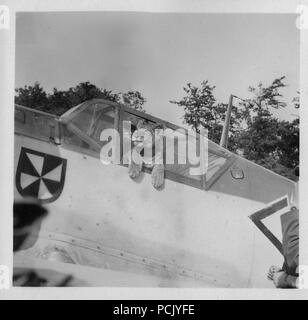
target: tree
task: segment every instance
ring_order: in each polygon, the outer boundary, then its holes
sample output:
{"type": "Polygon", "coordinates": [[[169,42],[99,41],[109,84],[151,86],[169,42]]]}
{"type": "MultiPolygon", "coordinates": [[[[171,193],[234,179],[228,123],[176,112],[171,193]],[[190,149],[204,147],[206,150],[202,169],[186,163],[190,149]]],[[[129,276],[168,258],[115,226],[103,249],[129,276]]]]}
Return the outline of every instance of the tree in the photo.
{"type": "Polygon", "coordinates": [[[53,92],[53,93],[48,95],[48,102],[47,102],[45,107],[45,111],[59,115],[63,114],[65,112],[74,106],[73,102],[70,98],[69,94],[65,91],[60,91],[54,87],[53,92]]]}
{"type": "Polygon", "coordinates": [[[279,159],[279,163],[285,166],[290,168],[294,168],[299,165],[299,119],[296,119],[291,122],[287,121],[282,121],[279,123],[277,148],[279,159]]]}
{"type": "Polygon", "coordinates": [[[210,129],[213,125],[217,123],[217,114],[215,111],[215,107],[216,100],[213,93],[215,86],[210,86],[208,81],[203,81],[200,88],[196,87],[189,83],[183,88],[186,94],[180,101],[169,101],[172,103],[184,108],[184,121],[191,126],[196,130],[201,126],[210,129]]]}
{"type": "Polygon", "coordinates": [[[90,100],[96,98],[102,98],[111,101],[115,102],[119,102],[120,98],[118,94],[112,92],[111,90],[101,89],[94,85],[89,82],[82,82],[75,87],[71,87],[66,93],[73,106],[77,105],[85,101],[90,100]]]}
{"type": "MultiPolygon", "coordinates": [[[[281,89],[286,86],[284,82],[284,76],[274,80],[269,86],[265,86],[260,82],[257,87],[249,87],[248,91],[253,94],[251,98],[245,99],[236,106],[233,105],[230,122],[229,149],[234,152],[241,150],[246,158],[289,178],[294,178],[293,169],[298,164],[299,152],[299,118],[292,121],[281,121],[273,116],[271,112],[272,107],[276,109],[285,107],[287,105],[280,99],[282,98],[281,89]]],[[[226,112],[227,105],[223,103],[217,103],[213,93],[215,87],[209,85],[208,81],[203,81],[200,88],[193,86],[189,83],[184,87],[185,95],[180,101],[169,101],[185,109],[184,121],[197,131],[200,125],[208,129],[209,138],[214,142],[219,143],[226,112]]],[[[298,96],[292,101],[297,109],[299,106],[299,99],[298,96]]]]}
{"type": "Polygon", "coordinates": [[[279,78],[276,78],[270,85],[265,88],[261,81],[256,88],[249,85],[248,91],[253,94],[253,98],[246,99],[239,104],[243,109],[244,117],[248,124],[250,124],[257,119],[273,117],[270,111],[271,108],[278,109],[286,106],[286,104],[281,100],[282,94],[280,93],[280,89],[286,86],[283,81],[285,79],[285,75],[279,78]]]}
{"type": "Polygon", "coordinates": [[[145,112],[144,108],[143,110],[143,106],[146,102],[146,99],[143,97],[139,91],[129,91],[126,93],[122,93],[122,102],[130,107],[135,109],[139,111],[145,112]]]}
{"type": "MultiPolygon", "coordinates": [[[[208,138],[219,144],[227,108],[227,104],[221,103],[217,103],[214,94],[215,86],[211,86],[208,81],[203,81],[200,88],[194,86],[189,82],[183,89],[186,95],[179,101],[172,100],[170,102],[184,108],[184,122],[189,125],[198,132],[200,125],[208,130],[208,138]]],[[[238,131],[242,116],[238,108],[234,107],[232,110],[232,115],[230,123],[230,132],[234,133],[238,131]]]]}
{"type": "Polygon", "coordinates": [[[243,151],[243,155],[249,160],[258,161],[271,156],[275,157],[277,154],[278,144],[277,146],[278,138],[278,132],[279,122],[277,119],[269,117],[263,118],[256,117],[253,122],[250,123],[246,130],[241,130],[236,137],[234,137],[236,147],[243,151]]]}
{"type": "Polygon", "coordinates": [[[44,110],[44,108],[48,102],[48,98],[46,93],[43,88],[42,88],[38,82],[35,82],[33,86],[24,86],[24,88],[21,88],[15,89],[16,94],[15,97],[15,102],[18,104],[29,107],[35,108],[40,110],[44,110]]]}
{"type": "MultiPolygon", "coordinates": [[[[247,128],[239,132],[235,139],[235,145],[244,152],[246,158],[287,177],[293,179],[295,178],[293,170],[299,163],[299,120],[297,119],[291,122],[283,120],[282,121],[274,117],[271,112],[271,108],[283,108],[287,105],[281,101],[282,95],[280,90],[286,86],[284,82],[284,76],[274,80],[268,87],[264,87],[260,82],[257,88],[249,87],[249,91],[253,93],[253,97],[241,103],[241,107],[243,107],[244,118],[247,123],[247,128]]],[[[293,101],[295,108],[299,108],[299,99],[297,96],[293,101]]]]}
{"type": "Polygon", "coordinates": [[[275,156],[279,154],[278,143],[280,138],[278,129],[281,125],[280,121],[272,116],[270,109],[273,108],[278,109],[286,106],[280,99],[282,96],[280,89],[286,86],[283,81],[285,77],[284,76],[274,80],[270,85],[266,87],[260,82],[256,88],[250,86],[249,90],[253,95],[253,97],[240,102],[240,107],[242,108],[245,121],[247,124],[247,129],[240,132],[236,138],[236,143],[237,147],[244,151],[244,155],[247,159],[257,161],[264,159],[270,156],[275,156]]]}
{"type": "Polygon", "coordinates": [[[122,100],[131,107],[144,112],[143,106],[146,100],[139,91],[129,91],[126,93],[113,93],[112,90],[101,89],[87,81],[88,82],[83,82],[74,87],[71,87],[67,90],[59,90],[55,87],[51,93],[47,94],[37,81],[33,86],[23,86],[25,87],[16,89],[15,102],[21,105],[58,115],[62,114],[71,108],[85,101],[96,98],[100,98],[119,103],[122,100]]]}

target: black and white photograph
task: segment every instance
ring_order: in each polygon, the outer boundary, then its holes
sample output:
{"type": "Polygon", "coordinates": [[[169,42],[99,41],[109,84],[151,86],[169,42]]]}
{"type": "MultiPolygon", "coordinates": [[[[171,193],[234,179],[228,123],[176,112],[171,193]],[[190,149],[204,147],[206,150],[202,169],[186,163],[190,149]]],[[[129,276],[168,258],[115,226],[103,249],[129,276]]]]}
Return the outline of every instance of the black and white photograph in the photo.
{"type": "Polygon", "coordinates": [[[16,11],[15,24],[14,117],[12,223],[12,287],[68,287],[254,289],[300,289],[299,212],[300,148],[300,111],[302,107],[300,75],[300,31],[297,13],[242,12],[164,12],[91,10],[39,11],[16,11]]]}

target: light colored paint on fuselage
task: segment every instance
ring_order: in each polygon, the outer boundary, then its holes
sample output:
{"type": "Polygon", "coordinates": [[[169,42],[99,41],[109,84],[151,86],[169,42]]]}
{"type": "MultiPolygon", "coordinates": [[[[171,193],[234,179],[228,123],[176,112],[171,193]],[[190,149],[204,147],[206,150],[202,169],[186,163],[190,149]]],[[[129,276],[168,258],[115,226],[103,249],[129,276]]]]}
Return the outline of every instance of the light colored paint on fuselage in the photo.
{"type": "MultiPolygon", "coordinates": [[[[241,159],[236,160],[245,167],[246,181],[230,179],[228,172],[208,191],[167,180],[163,190],[157,191],[151,186],[150,174],[144,174],[140,182],[129,179],[126,167],[114,165],[104,165],[96,158],[45,142],[16,134],[15,143],[15,166],[17,166],[21,146],[46,153],[57,155],[68,160],[64,187],[59,199],[46,205],[51,213],[43,223],[40,237],[35,247],[28,253],[47,257],[52,250],[65,251],[76,264],[92,266],[135,274],[153,275],[161,279],[169,279],[174,286],[180,285],[181,279],[186,278],[194,280],[197,286],[246,287],[272,287],[271,283],[266,279],[267,269],[273,264],[282,265],[282,256],[269,240],[257,229],[248,216],[254,212],[264,207],[265,203],[292,192],[292,182],[281,182],[285,187],[279,189],[279,178],[275,183],[273,176],[268,177],[269,187],[266,180],[261,189],[262,177],[269,174],[241,159]],[[266,201],[253,200],[253,192],[259,188],[260,198],[264,192],[267,196],[266,201]],[[234,192],[225,192],[233,181],[234,192]],[[241,197],[237,188],[249,197],[241,197]],[[269,201],[270,193],[274,198],[269,201]]],[[[16,188],[15,197],[20,198],[16,188]]]]}

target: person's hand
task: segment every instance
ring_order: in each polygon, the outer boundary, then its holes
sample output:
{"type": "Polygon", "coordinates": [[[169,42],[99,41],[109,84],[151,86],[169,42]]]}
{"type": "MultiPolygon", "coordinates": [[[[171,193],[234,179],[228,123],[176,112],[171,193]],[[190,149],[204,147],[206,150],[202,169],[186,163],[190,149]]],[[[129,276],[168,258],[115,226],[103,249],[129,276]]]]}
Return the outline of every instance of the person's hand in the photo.
{"type": "Polygon", "coordinates": [[[283,271],[278,271],[280,272],[275,272],[273,275],[273,282],[276,288],[288,288],[289,286],[287,282],[287,274],[283,271]]]}
{"type": "Polygon", "coordinates": [[[273,277],[274,273],[280,272],[281,270],[282,269],[277,266],[272,265],[269,269],[268,274],[268,276],[267,276],[269,280],[273,280],[273,277]]]}

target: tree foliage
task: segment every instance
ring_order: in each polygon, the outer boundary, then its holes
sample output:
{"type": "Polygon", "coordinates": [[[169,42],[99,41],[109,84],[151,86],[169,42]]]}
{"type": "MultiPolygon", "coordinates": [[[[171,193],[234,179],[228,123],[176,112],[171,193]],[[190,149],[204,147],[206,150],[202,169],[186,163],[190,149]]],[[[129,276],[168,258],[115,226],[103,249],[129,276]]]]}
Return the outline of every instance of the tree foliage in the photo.
{"type": "MultiPolygon", "coordinates": [[[[241,151],[244,157],[289,178],[294,178],[293,172],[293,168],[299,164],[299,118],[292,121],[282,121],[274,117],[271,112],[271,108],[278,109],[283,108],[287,105],[281,100],[282,96],[281,89],[287,85],[284,83],[285,77],[283,76],[274,80],[269,86],[265,86],[260,82],[257,87],[249,87],[248,90],[252,97],[246,99],[242,99],[237,105],[232,107],[229,138],[229,149],[235,152],[241,151]]],[[[219,143],[226,113],[227,105],[216,101],[214,94],[215,87],[210,85],[208,81],[203,81],[200,87],[196,87],[189,83],[184,87],[185,96],[179,101],[171,101],[184,109],[184,122],[197,130],[201,125],[208,130],[209,138],[215,142],[219,143]]],[[[294,107],[299,109],[299,98],[298,96],[293,99],[294,107]]]]}
{"type": "Polygon", "coordinates": [[[15,102],[21,105],[59,115],[62,114],[71,108],[85,101],[96,98],[100,98],[115,102],[122,102],[135,109],[144,111],[143,106],[146,100],[139,91],[129,91],[126,93],[115,93],[111,90],[101,89],[89,82],[82,82],[76,86],[63,91],[56,88],[53,89],[52,93],[47,94],[39,83],[37,82],[32,86],[26,86],[16,89],[15,102]]]}
{"type": "Polygon", "coordinates": [[[139,91],[128,91],[127,93],[123,93],[122,96],[123,103],[127,105],[132,108],[136,109],[136,110],[145,112],[144,108],[143,110],[143,106],[146,102],[146,99],[143,97],[139,91]]]}
{"type": "MultiPolygon", "coordinates": [[[[228,145],[230,150],[237,152],[241,151],[244,157],[289,178],[294,178],[293,168],[299,164],[299,117],[291,121],[279,120],[272,115],[271,109],[285,108],[286,104],[282,100],[281,90],[287,85],[284,83],[285,77],[279,77],[267,86],[260,82],[256,87],[248,87],[250,97],[242,100],[233,106],[231,114],[229,141],[228,145]]],[[[89,82],[83,82],[66,90],[53,89],[52,93],[47,94],[37,81],[34,85],[16,89],[15,102],[25,106],[60,115],[69,109],[87,100],[95,98],[103,98],[111,101],[123,103],[139,111],[144,111],[146,100],[139,91],[129,91],[125,93],[115,93],[110,90],[99,88],[89,82]]],[[[208,129],[209,137],[212,141],[219,143],[224,123],[227,107],[226,103],[218,102],[214,96],[215,86],[204,80],[199,87],[188,83],[183,89],[185,93],[182,99],[169,101],[184,109],[184,122],[198,131],[201,126],[208,129]]],[[[294,108],[298,109],[300,106],[299,91],[293,100],[294,108]]]]}
{"type": "MultiPolygon", "coordinates": [[[[200,126],[208,129],[209,138],[214,142],[219,143],[222,131],[225,115],[227,108],[227,104],[217,102],[214,96],[214,92],[215,86],[211,86],[208,81],[203,81],[200,88],[194,86],[189,82],[183,89],[186,94],[180,101],[171,100],[170,102],[184,108],[184,122],[191,126],[194,129],[198,131],[200,126]]],[[[232,109],[232,115],[230,123],[230,131],[234,133],[238,131],[242,116],[237,107],[232,109]]]]}
{"type": "Polygon", "coordinates": [[[36,82],[33,86],[27,86],[27,85],[22,88],[15,89],[16,94],[15,97],[15,102],[21,105],[29,107],[33,106],[37,108],[38,109],[43,109],[44,107],[48,102],[48,97],[46,93],[39,83],[36,82]]]}

